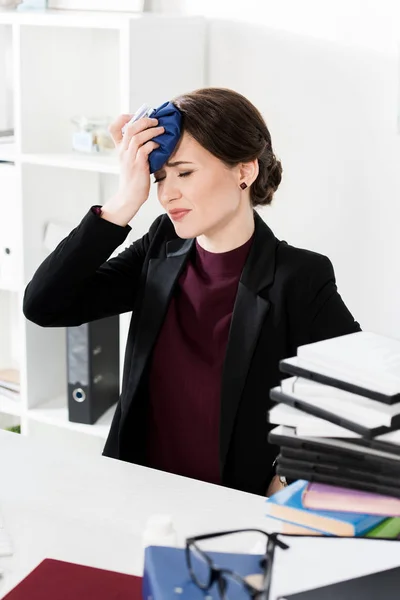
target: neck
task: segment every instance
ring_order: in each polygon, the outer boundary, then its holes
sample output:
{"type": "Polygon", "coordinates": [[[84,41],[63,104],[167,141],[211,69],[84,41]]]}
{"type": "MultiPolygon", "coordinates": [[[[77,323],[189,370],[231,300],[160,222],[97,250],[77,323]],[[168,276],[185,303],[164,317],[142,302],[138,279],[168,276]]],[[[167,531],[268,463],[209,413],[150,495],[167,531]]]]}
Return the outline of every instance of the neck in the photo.
{"type": "Polygon", "coordinates": [[[254,232],[255,227],[253,210],[249,203],[242,208],[231,218],[225,222],[219,225],[213,230],[205,233],[197,237],[198,244],[206,251],[214,253],[221,253],[233,250],[243,245],[250,239],[254,232]]]}

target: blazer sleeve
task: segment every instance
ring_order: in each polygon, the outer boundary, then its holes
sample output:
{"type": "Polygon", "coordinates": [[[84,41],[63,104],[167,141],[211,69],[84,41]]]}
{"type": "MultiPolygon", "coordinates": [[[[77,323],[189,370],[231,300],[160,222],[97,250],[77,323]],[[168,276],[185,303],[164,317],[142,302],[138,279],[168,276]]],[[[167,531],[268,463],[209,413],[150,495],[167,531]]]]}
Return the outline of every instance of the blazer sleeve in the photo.
{"type": "Polygon", "coordinates": [[[151,240],[161,221],[161,216],[154,222],[148,233],[114,258],[107,260],[117,247],[124,242],[131,228],[119,226],[102,219],[90,210],[80,223],[41,264],[26,288],[23,303],[23,312],[27,319],[43,327],[57,327],[76,326],[84,323],[133,310],[144,262],[151,240]]]}
{"type": "Polygon", "coordinates": [[[336,280],[333,266],[330,260],[325,256],[320,255],[319,257],[319,265],[315,272],[315,285],[310,297],[310,341],[314,342],[356,332],[361,330],[360,324],[356,321],[344,302],[337,289],[336,280]]]}
{"type": "Polygon", "coordinates": [[[331,261],[325,256],[318,254],[310,253],[310,260],[297,283],[300,293],[296,295],[299,303],[297,312],[298,332],[297,346],[353,333],[361,330],[360,324],[356,321],[344,302],[337,289],[335,274],[331,261]]]}

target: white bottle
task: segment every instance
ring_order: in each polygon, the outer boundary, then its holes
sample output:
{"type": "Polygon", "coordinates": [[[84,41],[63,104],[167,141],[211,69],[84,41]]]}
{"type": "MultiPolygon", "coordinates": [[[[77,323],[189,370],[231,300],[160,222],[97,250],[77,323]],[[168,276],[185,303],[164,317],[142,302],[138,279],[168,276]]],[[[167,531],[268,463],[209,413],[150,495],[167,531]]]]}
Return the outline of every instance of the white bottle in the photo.
{"type": "Polygon", "coordinates": [[[172,517],[168,515],[156,514],[149,518],[142,536],[142,550],[136,557],[136,569],[137,573],[143,574],[145,558],[145,551],[148,546],[158,546],[177,547],[177,535],[173,525],[172,517]]]}
{"type": "Polygon", "coordinates": [[[178,542],[177,539],[177,535],[173,523],[172,517],[168,515],[157,514],[150,517],[147,522],[145,530],[143,534],[142,541],[144,548],[155,545],[160,546],[176,547],[178,542]]]}

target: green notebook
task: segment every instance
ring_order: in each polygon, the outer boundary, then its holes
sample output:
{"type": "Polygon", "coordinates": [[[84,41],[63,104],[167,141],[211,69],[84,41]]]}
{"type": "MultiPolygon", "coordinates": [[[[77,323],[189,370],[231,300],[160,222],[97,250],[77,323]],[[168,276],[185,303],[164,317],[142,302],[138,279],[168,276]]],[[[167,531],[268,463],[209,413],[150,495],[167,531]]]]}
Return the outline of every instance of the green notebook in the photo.
{"type": "Polygon", "coordinates": [[[395,517],[387,519],[366,533],[364,537],[381,538],[387,538],[394,539],[400,536],[400,517],[395,517]]]}

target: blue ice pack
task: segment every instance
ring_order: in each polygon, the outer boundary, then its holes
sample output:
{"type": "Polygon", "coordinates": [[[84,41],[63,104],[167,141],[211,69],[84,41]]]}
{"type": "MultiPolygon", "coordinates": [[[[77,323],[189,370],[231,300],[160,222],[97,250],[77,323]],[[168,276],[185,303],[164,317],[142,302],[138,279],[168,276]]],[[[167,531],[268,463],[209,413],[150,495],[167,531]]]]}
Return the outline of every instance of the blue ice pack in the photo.
{"type": "MultiPolygon", "coordinates": [[[[151,546],[146,549],[143,582],[143,600],[206,600],[220,600],[219,592],[215,584],[207,591],[202,591],[192,580],[187,565],[184,549],[167,547],[151,546]]],[[[208,554],[219,568],[226,568],[234,571],[243,577],[253,574],[262,574],[261,561],[263,557],[259,555],[209,552],[208,554]]],[[[248,600],[249,596],[247,592],[237,585],[227,589],[229,600],[248,600]]]]}
{"type": "Polygon", "coordinates": [[[156,142],[161,145],[149,154],[150,173],[153,173],[161,168],[172,154],[181,136],[181,132],[182,114],[174,104],[167,101],[153,111],[150,117],[158,119],[158,126],[163,126],[165,129],[164,133],[151,140],[156,142]]]}

